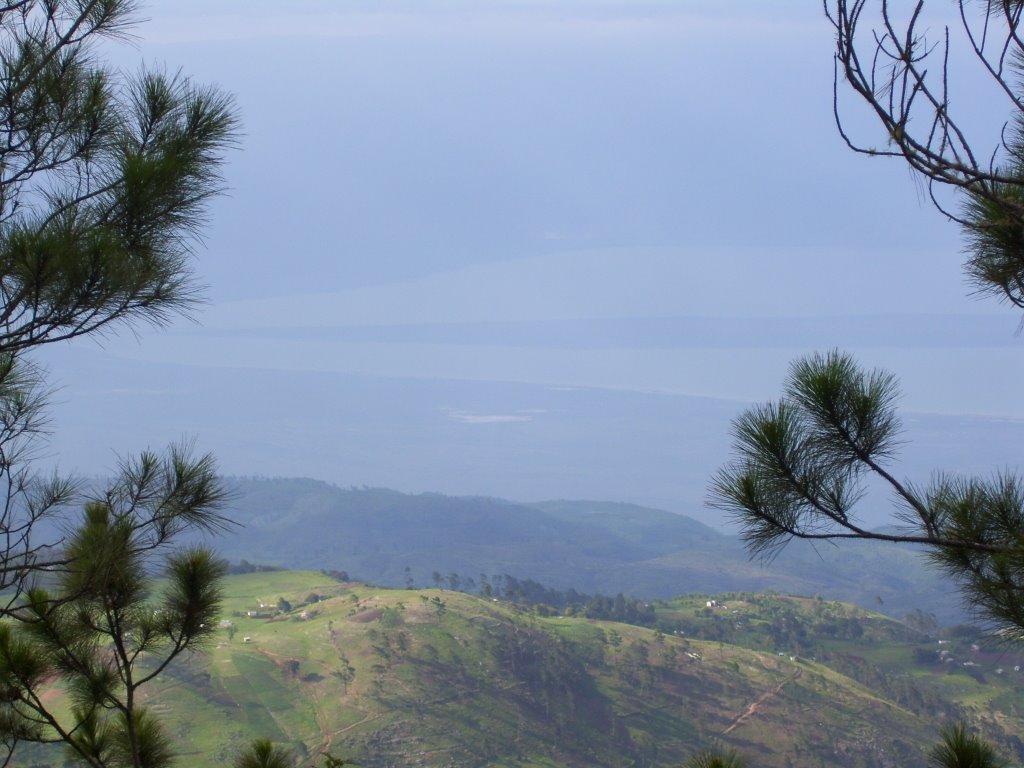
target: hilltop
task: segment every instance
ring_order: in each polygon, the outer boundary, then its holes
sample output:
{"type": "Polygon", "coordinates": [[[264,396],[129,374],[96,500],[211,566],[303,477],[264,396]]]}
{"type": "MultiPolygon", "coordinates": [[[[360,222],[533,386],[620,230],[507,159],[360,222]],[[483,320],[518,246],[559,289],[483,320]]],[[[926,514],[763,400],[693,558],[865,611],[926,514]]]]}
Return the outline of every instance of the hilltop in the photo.
{"type": "MultiPolygon", "coordinates": [[[[271,572],[229,577],[223,625],[215,646],[175,667],[147,692],[147,702],[168,724],[183,762],[196,767],[222,765],[248,740],[266,736],[311,760],[325,750],[369,768],[467,766],[676,766],[696,749],[717,741],[736,747],[760,767],[799,765],[804,754],[828,766],[893,766],[919,763],[941,720],[972,713],[1005,750],[1021,750],[1013,735],[1023,724],[1013,704],[1020,691],[1017,677],[953,665],[916,664],[915,649],[933,647],[936,641],[880,615],[838,603],[770,595],[692,596],[654,605],[659,627],[649,628],[540,612],[493,599],[444,590],[384,589],[307,572],[271,572]]],[[[56,759],[41,752],[25,753],[39,766],[56,759]]]]}
{"type": "Polygon", "coordinates": [[[796,541],[767,567],[751,559],[736,536],[726,535],[684,515],[636,505],[594,501],[553,501],[527,504],[486,497],[455,497],[438,494],[409,495],[385,489],[341,488],[311,479],[230,479],[234,499],[228,515],[240,524],[236,531],[209,542],[228,558],[287,568],[341,570],[360,580],[391,586],[437,586],[436,574],[475,579],[505,574],[533,579],[554,588],[629,595],[647,599],[668,598],[681,593],[777,590],[785,593],[815,595],[876,607],[897,618],[919,609],[951,624],[964,619],[944,579],[929,571],[915,552],[904,548],[861,542],[813,546],[796,541]]]}

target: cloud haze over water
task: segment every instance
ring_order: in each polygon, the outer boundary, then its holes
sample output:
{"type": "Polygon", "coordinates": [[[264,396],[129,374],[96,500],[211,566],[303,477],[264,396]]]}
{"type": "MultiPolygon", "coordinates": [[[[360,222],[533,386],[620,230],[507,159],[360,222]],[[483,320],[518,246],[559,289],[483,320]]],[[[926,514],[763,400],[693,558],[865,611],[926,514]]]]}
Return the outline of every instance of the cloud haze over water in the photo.
{"type": "MultiPolygon", "coordinates": [[[[110,50],[129,69],[142,57],[237,93],[246,133],[226,172],[231,194],[217,201],[195,266],[210,298],[192,323],[45,351],[43,358],[59,383],[54,460],[89,473],[112,463],[95,445],[129,451],[194,434],[232,471],[311,475],[334,481],[518,496],[573,495],[699,504],[705,475],[726,457],[729,420],[744,403],[772,398],[794,357],[839,346],[900,376],[908,411],[1007,418],[998,429],[1005,437],[1024,414],[1018,395],[1023,359],[1016,312],[970,295],[962,275],[959,232],[932,209],[901,164],[853,156],[833,126],[831,34],[818,6],[792,0],[774,3],[621,0],[292,3],[163,1],[148,4],[136,46],[110,50]],[[669,477],[684,459],[694,471],[669,477]],[[165,415],[149,424],[145,404],[165,415]]],[[[852,109],[850,126],[883,143],[866,116],[852,109]]]]}

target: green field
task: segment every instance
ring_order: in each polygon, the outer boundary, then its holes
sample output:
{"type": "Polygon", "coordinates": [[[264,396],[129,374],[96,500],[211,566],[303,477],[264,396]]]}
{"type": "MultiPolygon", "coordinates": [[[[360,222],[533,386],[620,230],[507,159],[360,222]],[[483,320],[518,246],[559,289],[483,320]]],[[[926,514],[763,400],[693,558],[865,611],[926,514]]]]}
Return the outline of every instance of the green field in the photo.
{"type": "MultiPolygon", "coordinates": [[[[961,638],[938,647],[954,650],[979,666],[915,663],[915,649],[936,645],[901,624],[844,604],[774,595],[725,595],[709,610],[705,595],[656,603],[657,629],[558,616],[543,617],[529,609],[451,591],[386,589],[336,581],[317,573],[273,572],[229,577],[221,630],[210,648],[175,666],[147,690],[146,702],[165,722],[188,766],[221,766],[249,741],[262,736],[292,750],[300,764],[314,764],[324,750],[367,766],[653,766],[678,766],[696,749],[718,742],[735,747],[759,766],[801,765],[814,754],[830,766],[872,766],[899,756],[903,764],[920,763],[941,719],[966,715],[1008,750],[1021,726],[1019,676],[1007,659],[985,649],[971,650],[974,638],[961,638]]],[[[61,765],[59,753],[30,752],[35,765],[61,765]]]]}

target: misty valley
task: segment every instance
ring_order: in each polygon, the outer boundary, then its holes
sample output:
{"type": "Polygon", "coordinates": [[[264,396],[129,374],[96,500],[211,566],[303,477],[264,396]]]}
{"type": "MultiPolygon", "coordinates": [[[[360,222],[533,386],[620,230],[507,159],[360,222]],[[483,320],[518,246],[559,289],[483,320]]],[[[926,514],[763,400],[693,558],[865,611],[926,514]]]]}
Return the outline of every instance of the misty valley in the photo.
{"type": "MultiPolygon", "coordinates": [[[[681,515],[622,503],[567,501],[521,504],[492,498],[409,495],[383,489],[344,489],[312,480],[230,478],[230,518],[238,525],[209,541],[231,564],[218,625],[203,649],[167,669],[142,700],[167,723],[185,764],[221,766],[253,739],[269,738],[298,760],[316,760],[321,754],[367,766],[661,766],[682,764],[698,749],[730,746],[760,765],[888,766],[914,764],[935,742],[935,723],[970,719],[1000,751],[1024,760],[1019,702],[1024,686],[1024,653],[975,624],[919,554],[877,544],[791,550],[766,567],[748,556],[738,540],[681,515]]],[[[24,765],[61,765],[63,748],[22,746],[24,765]]]]}

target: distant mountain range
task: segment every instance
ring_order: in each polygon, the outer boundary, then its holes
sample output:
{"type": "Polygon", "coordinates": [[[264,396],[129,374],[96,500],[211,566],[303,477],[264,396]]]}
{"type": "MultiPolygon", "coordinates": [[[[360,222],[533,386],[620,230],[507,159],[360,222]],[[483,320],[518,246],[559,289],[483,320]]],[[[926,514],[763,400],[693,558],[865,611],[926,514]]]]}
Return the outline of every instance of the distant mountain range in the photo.
{"type": "Polygon", "coordinates": [[[929,570],[918,553],[902,547],[860,543],[806,545],[796,541],[769,564],[751,561],[737,536],[723,534],[686,516],[636,505],[593,501],[555,501],[527,504],[486,497],[452,497],[439,494],[410,495],[383,489],[343,489],[323,482],[301,479],[230,479],[233,496],[228,514],[239,526],[212,543],[227,558],[296,569],[345,571],[354,578],[386,586],[431,586],[451,574],[473,579],[503,574],[532,579],[552,588],[654,599],[689,593],[774,590],[848,601],[899,617],[916,610],[934,614],[944,624],[965,619],[948,582],[929,570]]]}
{"type": "MultiPolygon", "coordinates": [[[[635,390],[508,381],[468,381],[422,377],[380,376],[321,371],[200,367],[122,359],[93,349],[48,349],[53,380],[62,386],[54,401],[52,457],[61,470],[98,477],[114,468],[118,457],[194,435],[201,450],[213,452],[224,474],[319,478],[336,484],[393,488],[406,492],[437,491],[455,496],[487,495],[522,501],[558,498],[614,499],[681,513],[722,530],[727,521],[704,505],[708,479],[730,456],[730,423],[747,404],[723,390],[715,398],[664,390],[635,390]]],[[[937,471],[984,475],[1016,466],[1024,421],[996,417],[904,412],[905,442],[891,471],[921,486],[937,471]]],[[[777,396],[786,367],[759,373],[749,350],[727,349],[714,361],[687,356],[685,370],[732,366],[738,385],[757,375],[770,384],[752,390],[765,398],[777,396]]],[[[867,525],[880,526],[892,519],[888,495],[866,497],[862,513],[867,525]]],[[[583,363],[563,349],[549,349],[550,356],[576,368],[583,363]]],[[[905,381],[906,391],[926,391],[930,385],[905,381]]],[[[619,366],[626,374],[639,363],[624,357],[619,366]]],[[[976,377],[978,367],[963,366],[964,378],[976,377]]],[[[677,361],[665,360],[666,372],[674,371],[677,361]]],[[[651,340],[663,337],[652,323],[651,340]]],[[[593,352],[607,365],[606,351],[593,352]]],[[[867,355],[865,365],[882,363],[867,355]]]]}

